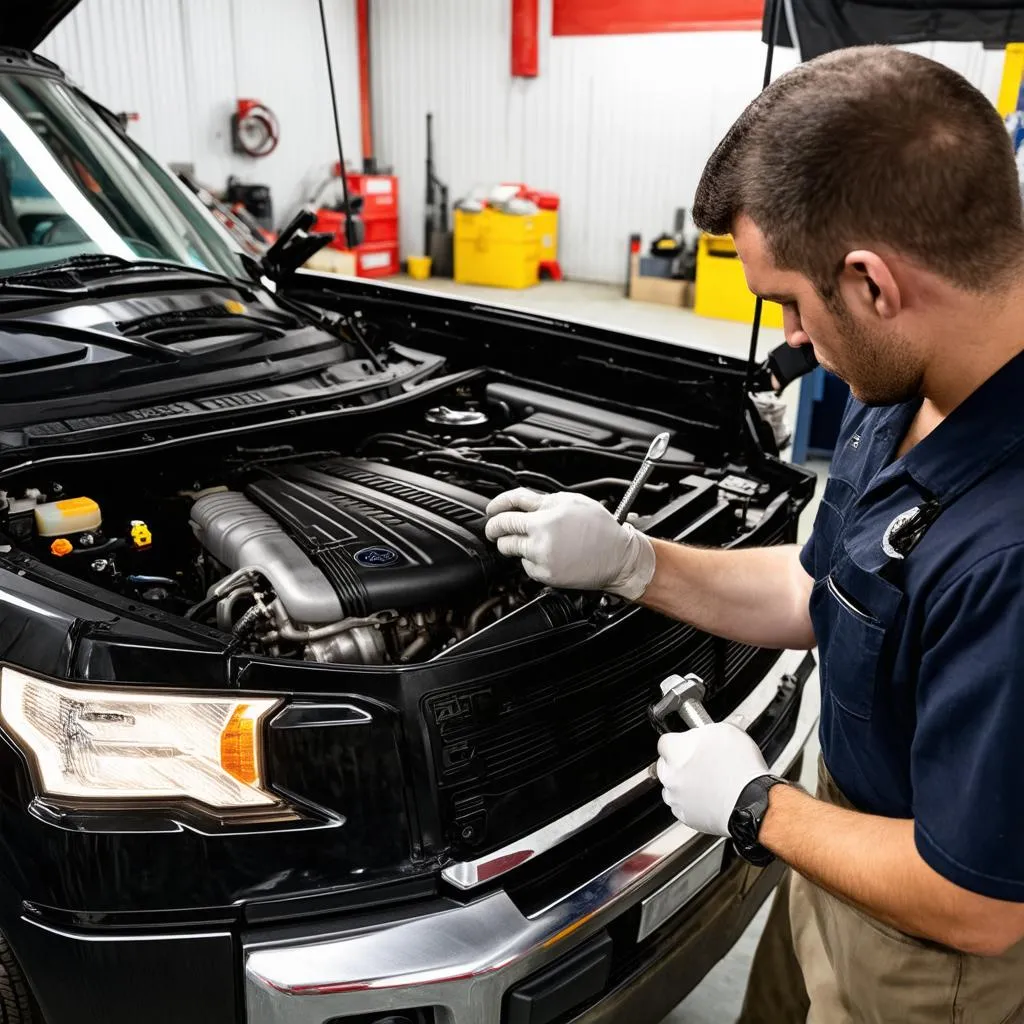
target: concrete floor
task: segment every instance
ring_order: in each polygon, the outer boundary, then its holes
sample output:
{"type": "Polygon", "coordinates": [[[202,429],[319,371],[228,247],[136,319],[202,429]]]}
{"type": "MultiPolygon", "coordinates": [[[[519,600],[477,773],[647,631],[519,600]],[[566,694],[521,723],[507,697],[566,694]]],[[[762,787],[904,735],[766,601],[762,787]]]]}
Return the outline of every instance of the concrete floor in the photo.
{"type": "MultiPolygon", "coordinates": [[[[404,277],[389,279],[395,283],[454,294],[497,305],[504,305],[601,325],[745,358],[749,348],[750,326],[699,317],[689,310],[627,300],[619,287],[578,282],[544,282],[529,290],[517,291],[460,285],[450,280],[436,279],[420,283],[404,277]]],[[[728,1024],[735,1020],[741,1007],[752,958],[769,910],[767,902],[730,952],[714,967],[701,984],[664,1020],[663,1024],[728,1024]]],[[[828,468],[825,462],[810,462],[820,481],[814,499],[802,515],[799,530],[801,542],[809,535],[828,468]]],[[[763,357],[784,339],[781,329],[761,329],[757,357],[763,357]]],[[[799,387],[793,384],[784,394],[790,428],[794,426],[799,387]]],[[[803,782],[812,785],[818,745],[815,739],[808,751],[803,782]]]]}

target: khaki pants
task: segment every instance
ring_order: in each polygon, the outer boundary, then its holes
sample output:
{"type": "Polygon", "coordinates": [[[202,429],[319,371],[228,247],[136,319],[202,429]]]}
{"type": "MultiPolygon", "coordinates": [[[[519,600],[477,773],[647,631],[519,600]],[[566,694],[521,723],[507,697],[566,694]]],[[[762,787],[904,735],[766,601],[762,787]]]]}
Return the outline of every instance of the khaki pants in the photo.
{"type": "MultiPolygon", "coordinates": [[[[1024,941],[998,959],[965,954],[905,935],[837,899],[791,871],[777,891],[754,961],[739,1024],[1017,1024],[1024,1021],[1024,941]]],[[[820,761],[817,797],[838,805],[850,807],[820,761]]]]}

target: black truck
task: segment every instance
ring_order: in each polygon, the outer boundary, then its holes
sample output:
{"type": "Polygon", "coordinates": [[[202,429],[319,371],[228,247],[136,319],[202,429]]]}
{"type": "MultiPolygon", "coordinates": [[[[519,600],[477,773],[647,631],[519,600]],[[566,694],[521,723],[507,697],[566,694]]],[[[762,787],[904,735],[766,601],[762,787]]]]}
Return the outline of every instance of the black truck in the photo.
{"type": "Polygon", "coordinates": [[[725,841],[696,834],[673,819],[650,772],[657,740],[647,714],[667,674],[695,672],[706,684],[708,712],[749,729],[777,774],[796,775],[818,712],[814,655],[730,643],[618,600],[541,588],[483,536],[487,500],[511,486],[576,491],[616,506],[655,435],[668,431],[671,445],[634,505],[638,527],[655,536],[720,547],[792,543],[814,476],[782,461],[749,395],[768,388],[766,371],[708,351],[410,289],[306,271],[300,265],[319,244],[299,217],[262,259],[242,252],[184,185],[137,146],[117,119],[31,50],[71,2],[8,4],[0,51],[0,1018],[13,1022],[328,1024],[536,1024],[661,1019],[729,948],[778,880],[780,868],[747,865],[725,841]]]}

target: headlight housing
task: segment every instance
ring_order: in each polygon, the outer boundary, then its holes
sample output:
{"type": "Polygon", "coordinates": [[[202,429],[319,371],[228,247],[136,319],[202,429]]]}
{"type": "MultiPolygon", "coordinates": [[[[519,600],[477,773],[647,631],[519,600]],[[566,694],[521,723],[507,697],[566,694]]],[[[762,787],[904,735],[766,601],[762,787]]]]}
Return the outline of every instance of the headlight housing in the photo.
{"type": "Polygon", "coordinates": [[[66,684],[42,679],[5,666],[0,673],[0,720],[32,762],[39,795],[59,803],[79,805],[85,801],[191,801],[219,811],[266,808],[280,801],[264,788],[261,723],[279,701],[272,699],[239,699],[233,696],[190,696],[143,690],[114,690],[66,684]]]}

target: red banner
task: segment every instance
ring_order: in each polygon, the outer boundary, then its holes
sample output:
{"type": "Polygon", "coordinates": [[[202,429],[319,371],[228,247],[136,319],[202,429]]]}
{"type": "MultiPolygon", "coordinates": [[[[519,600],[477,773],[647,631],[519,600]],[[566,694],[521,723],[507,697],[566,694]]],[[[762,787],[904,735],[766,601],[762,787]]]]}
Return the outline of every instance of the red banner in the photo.
{"type": "Polygon", "coordinates": [[[764,0],[553,0],[553,35],[559,36],[652,33],[660,32],[761,29],[764,0]]]}
{"type": "Polygon", "coordinates": [[[524,77],[537,77],[539,72],[539,0],[512,0],[511,57],[511,72],[513,76],[524,77]]]}

